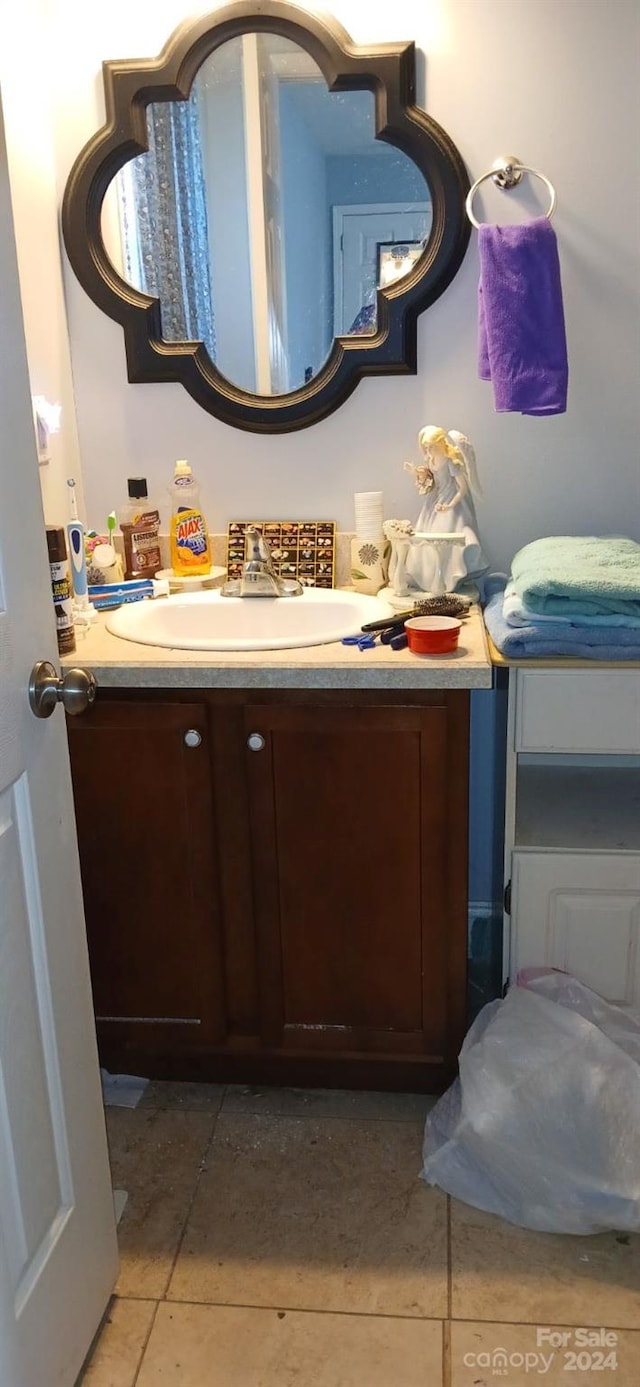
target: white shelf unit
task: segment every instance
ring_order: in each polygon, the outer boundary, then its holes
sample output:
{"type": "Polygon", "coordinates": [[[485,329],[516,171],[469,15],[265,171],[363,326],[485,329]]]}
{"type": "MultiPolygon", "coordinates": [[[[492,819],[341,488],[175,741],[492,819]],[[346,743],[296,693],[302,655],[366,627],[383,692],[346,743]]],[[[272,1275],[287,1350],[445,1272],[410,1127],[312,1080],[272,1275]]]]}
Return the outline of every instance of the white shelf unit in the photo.
{"type": "Polygon", "coordinates": [[[520,969],[531,965],[565,968],[611,1001],[640,1008],[640,669],[557,668],[551,665],[534,669],[510,668],[505,836],[505,881],[510,884],[509,913],[505,913],[504,979],[514,979],[520,969]]]}

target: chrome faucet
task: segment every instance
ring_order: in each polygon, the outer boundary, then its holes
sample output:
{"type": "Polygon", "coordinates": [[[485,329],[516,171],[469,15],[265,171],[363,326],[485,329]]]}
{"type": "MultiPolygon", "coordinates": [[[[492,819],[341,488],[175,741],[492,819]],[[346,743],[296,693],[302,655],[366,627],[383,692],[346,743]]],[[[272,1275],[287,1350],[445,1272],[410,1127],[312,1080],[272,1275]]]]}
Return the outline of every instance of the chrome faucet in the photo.
{"type": "Polygon", "coordinates": [[[287,579],[279,577],[275,570],[268,544],[262,533],[256,527],[248,527],[245,534],[245,558],[240,578],[227,580],[221,588],[221,596],[250,597],[292,597],[303,594],[303,585],[296,579],[287,579]]]}

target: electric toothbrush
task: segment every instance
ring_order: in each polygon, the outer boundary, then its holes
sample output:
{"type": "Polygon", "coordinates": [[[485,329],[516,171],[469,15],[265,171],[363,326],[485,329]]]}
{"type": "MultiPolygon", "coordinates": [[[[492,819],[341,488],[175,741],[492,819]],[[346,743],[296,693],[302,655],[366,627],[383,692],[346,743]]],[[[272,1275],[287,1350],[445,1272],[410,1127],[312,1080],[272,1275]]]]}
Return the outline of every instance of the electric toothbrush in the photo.
{"type": "Polygon", "coordinates": [[[70,493],[71,521],[66,525],[74,595],[74,615],[76,622],[87,623],[94,619],[95,613],[89,601],[85,551],[85,529],[78,516],[77,503],[74,478],[66,480],[70,493]]]}

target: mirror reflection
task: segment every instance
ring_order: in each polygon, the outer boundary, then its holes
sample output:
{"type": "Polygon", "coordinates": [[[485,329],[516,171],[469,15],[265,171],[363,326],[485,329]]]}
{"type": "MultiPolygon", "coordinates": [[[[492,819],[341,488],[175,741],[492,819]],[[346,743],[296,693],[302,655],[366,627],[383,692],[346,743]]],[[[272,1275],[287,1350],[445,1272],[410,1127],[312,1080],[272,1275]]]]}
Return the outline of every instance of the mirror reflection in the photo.
{"type": "Polygon", "coordinates": [[[212,360],[229,381],[251,393],[266,396],[292,392],[317,375],[330,352],[335,336],[374,335],[377,325],[376,291],[412,271],[429,236],[432,215],[429,187],[417,166],[397,148],[375,139],[374,98],[369,91],[330,92],[321,71],[306,51],[279,35],[247,33],[220,46],[201,66],[187,102],[155,102],[147,108],[149,151],[126,164],[115,180],[121,239],[121,273],[130,284],[160,299],[163,337],[166,341],[203,341],[212,360]]]}

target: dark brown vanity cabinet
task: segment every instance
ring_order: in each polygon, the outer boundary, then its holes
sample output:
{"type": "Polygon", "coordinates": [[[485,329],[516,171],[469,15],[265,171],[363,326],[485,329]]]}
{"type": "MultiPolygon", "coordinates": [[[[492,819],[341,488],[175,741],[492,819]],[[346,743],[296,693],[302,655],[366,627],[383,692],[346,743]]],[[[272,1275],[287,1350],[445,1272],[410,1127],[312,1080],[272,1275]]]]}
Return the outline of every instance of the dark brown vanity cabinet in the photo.
{"type": "Polygon", "coordinates": [[[183,694],[168,690],[139,693],[103,691],[91,713],[68,724],[95,1006],[102,1059],[109,1069],[177,1077],[244,1081],[434,1089],[449,1082],[464,1029],[466,987],[468,694],[211,691],[183,694]]]}
{"type": "Polygon", "coordinates": [[[226,1032],[222,970],[222,944],[214,845],[212,790],[206,748],[209,737],[206,705],[100,698],[94,710],[68,724],[78,836],[95,1010],[101,1044],[106,1050],[121,1045],[151,1053],[158,1049],[177,1054],[222,1043],[226,1032]]]}

